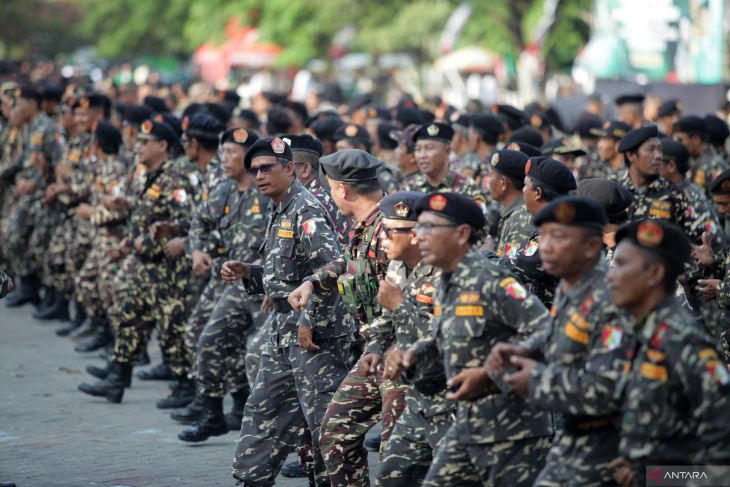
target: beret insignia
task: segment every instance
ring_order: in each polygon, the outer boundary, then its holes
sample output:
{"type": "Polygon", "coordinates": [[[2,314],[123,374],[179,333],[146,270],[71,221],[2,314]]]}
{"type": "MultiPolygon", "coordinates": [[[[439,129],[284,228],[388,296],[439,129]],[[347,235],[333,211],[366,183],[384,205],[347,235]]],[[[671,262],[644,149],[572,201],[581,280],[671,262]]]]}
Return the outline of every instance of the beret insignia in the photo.
{"type": "Polygon", "coordinates": [[[394,205],[394,210],[397,216],[403,218],[407,217],[410,210],[409,206],[404,202],[399,202],[394,205]]]}
{"type": "Polygon", "coordinates": [[[499,163],[499,155],[498,153],[494,153],[490,161],[491,165],[493,166],[497,166],[499,163]]]}
{"type": "Polygon", "coordinates": [[[276,138],[271,142],[271,146],[274,153],[279,154],[280,154],[284,153],[285,149],[286,146],[284,141],[280,138],[276,138]]]}
{"type": "Polygon", "coordinates": [[[429,136],[433,137],[438,135],[439,134],[439,130],[438,126],[432,124],[428,126],[426,130],[429,136]]]}
{"type": "Polygon", "coordinates": [[[358,130],[357,126],[353,125],[348,125],[345,130],[345,135],[349,137],[354,137],[358,134],[358,130]]]}
{"type": "Polygon", "coordinates": [[[146,120],[141,126],[141,130],[143,134],[150,134],[153,128],[153,124],[151,120],[146,120]]]}
{"type": "Polygon", "coordinates": [[[561,203],[556,207],[554,211],[554,215],[556,219],[559,223],[567,224],[573,222],[575,218],[575,207],[570,203],[561,203]]]}
{"type": "Polygon", "coordinates": [[[642,222],[637,229],[637,239],[640,244],[649,247],[657,247],[662,241],[664,236],[664,232],[660,225],[654,222],[642,222]]]}
{"type": "Polygon", "coordinates": [[[237,143],[245,143],[248,138],[248,133],[245,129],[239,128],[233,132],[233,140],[237,143]]]}
{"type": "Polygon", "coordinates": [[[528,159],[525,166],[525,175],[528,175],[530,171],[531,167],[531,159],[528,159]]]}
{"type": "Polygon", "coordinates": [[[429,208],[435,211],[440,211],[444,209],[446,205],[446,198],[442,195],[436,195],[432,196],[429,201],[429,208]]]}

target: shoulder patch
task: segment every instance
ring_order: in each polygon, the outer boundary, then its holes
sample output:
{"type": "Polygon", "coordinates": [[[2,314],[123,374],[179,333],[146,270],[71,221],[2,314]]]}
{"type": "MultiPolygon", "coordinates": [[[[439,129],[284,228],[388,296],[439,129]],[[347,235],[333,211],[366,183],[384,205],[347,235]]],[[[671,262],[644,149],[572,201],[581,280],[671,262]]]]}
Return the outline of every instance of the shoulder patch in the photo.
{"type": "Polygon", "coordinates": [[[527,256],[532,256],[538,251],[539,247],[539,243],[536,241],[531,241],[525,249],[524,251],[524,255],[527,256]]]}
{"type": "Polygon", "coordinates": [[[499,286],[505,289],[506,292],[512,297],[518,300],[524,300],[527,296],[527,292],[525,288],[513,277],[508,277],[499,282],[499,286]]]}
{"type": "Polygon", "coordinates": [[[650,341],[652,346],[656,348],[659,348],[663,342],[669,330],[669,325],[665,322],[661,322],[656,328],[654,332],[650,341]]]}
{"type": "Polygon", "coordinates": [[[623,335],[623,331],[621,328],[611,325],[606,325],[603,330],[601,338],[601,342],[604,348],[608,350],[615,350],[620,346],[623,335]]]}
{"type": "Polygon", "coordinates": [[[187,201],[188,197],[188,195],[185,189],[180,188],[173,191],[173,200],[179,204],[183,204],[187,201]]]}

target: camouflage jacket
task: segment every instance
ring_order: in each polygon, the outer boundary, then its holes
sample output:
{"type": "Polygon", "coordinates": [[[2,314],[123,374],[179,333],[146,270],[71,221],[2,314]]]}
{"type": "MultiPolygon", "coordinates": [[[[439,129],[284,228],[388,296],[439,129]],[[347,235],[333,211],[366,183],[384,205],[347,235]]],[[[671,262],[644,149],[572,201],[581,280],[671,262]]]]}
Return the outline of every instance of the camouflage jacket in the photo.
{"type": "MultiPolygon", "coordinates": [[[[167,221],[184,226],[192,209],[192,201],[193,189],[187,177],[177,169],[173,161],[168,160],[157,170],[148,174],[142,192],[137,195],[137,202],[130,215],[128,229],[129,239],[133,247],[136,237],[142,237],[142,251],[137,253],[141,260],[159,262],[164,260],[164,246],[167,242],[168,238],[163,238],[152,241],[149,228],[158,221],[167,221]]],[[[174,270],[181,271],[187,262],[186,258],[182,257],[175,260],[174,270]]]]}
{"type": "MultiPolygon", "coordinates": [[[[264,242],[258,252],[264,257],[264,265],[251,265],[251,277],[245,283],[247,292],[251,294],[265,294],[277,302],[285,302],[289,294],[318,269],[342,257],[333,226],[326,211],[312,194],[296,180],[279,203],[270,205],[271,210],[264,236],[264,242]]],[[[297,323],[313,329],[315,338],[329,338],[352,334],[352,321],[342,317],[346,315],[336,290],[327,290],[314,295],[296,322],[289,320],[284,321],[281,329],[273,330],[278,333],[280,346],[294,345],[297,341],[297,323]]]]}
{"type": "MultiPolygon", "coordinates": [[[[414,346],[419,362],[435,358],[437,353],[442,359],[447,378],[453,377],[464,369],[481,367],[493,346],[500,341],[514,342],[522,340],[550,325],[551,319],[547,310],[534,295],[530,294],[504,269],[485,258],[475,249],[470,249],[451,275],[443,274],[438,284],[434,302],[433,338],[423,338],[414,346]]],[[[463,444],[483,444],[553,435],[552,415],[546,412],[530,410],[522,399],[513,392],[502,392],[494,383],[486,392],[485,396],[473,401],[458,401],[454,426],[459,440],[463,444]]]]}
{"type": "Polygon", "coordinates": [[[699,233],[708,232],[710,235],[710,242],[712,247],[715,252],[721,252],[726,246],[726,239],[719,218],[712,202],[705,194],[701,187],[687,179],[685,179],[676,187],[685,194],[689,203],[689,210],[694,213],[690,215],[692,220],[693,231],[699,233]]]}
{"type": "Polygon", "coordinates": [[[730,424],[726,419],[730,413],[730,375],[726,366],[719,357],[714,340],[674,298],[670,297],[661,303],[641,322],[633,324],[634,337],[627,353],[628,363],[618,387],[618,391],[622,404],[620,453],[636,465],[727,464],[730,459],[730,424]]]}
{"type": "Polygon", "coordinates": [[[329,215],[333,223],[342,248],[346,247],[349,240],[348,234],[350,226],[349,219],[343,216],[332,199],[329,193],[322,185],[319,178],[316,177],[306,185],[306,188],[318,199],[329,215]]]}
{"type": "Polygon", "coordinates": [[[39,189],[46,186],[53,178],[53,169],[62,158],[63,148],[61,143],[62,137],[55,123],[44,113],[39,113],[27,128],[26,137],[24,142],[22,167],[21,172],[21,177],[35,180],[39,189]],[[41,152],[44,156],[47,167],[45,172],[41,171],[30,164],[30,155],[35,152],[41,152]]]}
{"type": "Polygon", "coordinates": [[[584,447],[584,457],[603,463],[611,461],[617,456],[619,436],[618,423],[620,405],[616,399],[616,387],[624,367],[628,335],[623,328],[619,311],[612,303],[605,281],[606,263],[602,258],[568,293],[563,293],[559,285],[550,313],[553,317],[553,325],[547,332],[530,337],[523,345],[532,353],[542,351],[546,361],[533,368],[527,401],[541,409],[561,414],[565,427],[565,434],[579,436],[595,431],[603,431],[602,441],[597,444],[587,443],[584,447]]]}
{"type": "Polygon", "coordinates": [[[66,153],[64,162],[72,168],[68,181],[65,181],[68,189],[64,192],[59,194],[58,199],[62,204],[69,208],[77,206],[80,202],[88,202],[91,194],[91,190],[95,183],[96,177],[95,166],[90,154],[91,148],[92,134],[88,132],[83,132],[70,140],[66,153]]]}
{"type": "Polygon", "coordinates": [[[532,217],[527,210],[524,204],[524,200],[521,195],[511,204],[501,210],[498,228],[498,236],[496,252],[498,256],[505,256],[512,259],[520,249],[524,249],[528,243],[535,230],[532,224],[532,217]]]}
{"type": "Polygon", "coordinates": [[[690,239],[696,243],[700,242],[702,230],[695,224],[693,216],[697,213],[691,206],[684,192],[673,186],[663,178],[659,178],[650,183],[647,187],[639,189],[635,188],[630,178],[629,171],[625,171],[618,179],[618,182],[634,195],[634,201],[629,209],[629,220],[646,219],[662,219],[670,221],[681,227],[690,239]]]}
{"type": "Polygon", "coordinates": [[[246,191],[239,191],[233,180],[226,180],[213,189],[208,198],[203,202],[195,213],[188,236],[188,241],[192,249],[206,252],[216,260],[237,260],[249,263],[258,263],[262,259],[258,251],[263,243],[269,199],[261,194],[252,182],[246,191]]]}
{"type": "Polygon", "coordinates": [[[703,154],[696,158],[690,158],[690,177],[694,183],[702,187],[707,197],[710,198],[710,187],[715,178],[722,172],[730,167],[725,159],[719,154],[715,150],[712,146],[708,144],[703,154]]]}
{"type": "Polygon", "coordinates": [[[400,184],[398,174],[394,171],[387,165],[383,164],[378,171],[377,175],[379,183],[383,191],[387,194],[391,194],[397,192],[400,184]]]}
{"type": "Polygon", "coordinates": [[[521,249],[511,258],[505,255],[499,258],[499,263],[505,267],[516,276],[519,281],[529,289],[532,293],[536,295],[545,306],[551,307],[558,279],[550,275],[544,270],[540,256],[539,249],[539,241],[537,231],[534,231],[525,247],[521,249]]]}
{"type": "Polygon", "coordinates": [[[608,178],[611,174],[611,169],[609,161],[602,161],[596,152],[590,152],[584,156],[577,158],[576,162],[578,167],[578,180],[581,180],[593,178],[608,178]]]}
{"type": "Polygon", "coordinates": [[[481,182],[483,175],[483,168],[482,161],[478,154],[474,151],[470,151],[465,153],[452,162],[452,167],[453,171],[467,178],[474,180],[478,186],[481,182]]]}
{"type": "Polygon", "coordinates": [[[116,198],[125,194],[127,190],[126,169],[125,164],[116,156],[110,156],[106,159],[99,159],[94,162],[96,176],[94,185],[92,189],[89,202],[92,207],[91,224],[98,227],[104,227],[109,231],[123,223],[127,215],[125,211],[111,211],[104,207],[101,200],[103,196],[108,196],[116,198]]]}

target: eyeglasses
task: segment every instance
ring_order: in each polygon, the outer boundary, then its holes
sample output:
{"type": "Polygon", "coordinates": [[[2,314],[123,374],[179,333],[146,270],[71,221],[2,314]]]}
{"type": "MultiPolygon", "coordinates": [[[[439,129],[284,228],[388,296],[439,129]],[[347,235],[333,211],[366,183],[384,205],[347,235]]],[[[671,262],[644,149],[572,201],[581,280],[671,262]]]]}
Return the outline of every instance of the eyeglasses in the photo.
{"type": "Polygon", "coordinates": [[[406,234],[413,232],[415,227],[408,227],[390,228],[383,225],[382,230],[385,235],[389,240],[393,238],[393,234],[399,233],[406,234]]]}
{"type": "Polygon", "coordinates": [[[157,141],[160,139],[150,138],[138,138],[137,141],[138,144],[142,146],[144,146],[148,143],[152,141],[157,141]]]}
{"type": "Polygon", "coordinates": [[[267,164],[259,166],[255,168],[251,167],[247,169],[248,176],[255,177],[260,173],[265,174],[270,174],[274,167],[281,165],[279,164],[273,163],[275,164],[267,164]]]}
{"type": "Polygon", "coordinates": [[[445,224],[423,223],[419,223],[414,226],[414,229],[416,232],[429,233],[435,228],[454,228],[460,226],[459,224],[445,224]]]}

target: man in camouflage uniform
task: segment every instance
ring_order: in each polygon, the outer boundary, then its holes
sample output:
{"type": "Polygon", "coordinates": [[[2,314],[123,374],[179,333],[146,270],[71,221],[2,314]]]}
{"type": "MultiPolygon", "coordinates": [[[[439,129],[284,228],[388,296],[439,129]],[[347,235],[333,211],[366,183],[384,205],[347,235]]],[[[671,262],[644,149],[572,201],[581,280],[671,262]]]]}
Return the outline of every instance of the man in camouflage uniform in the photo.
{"type": "MultiPolygon", "coordinates": [[[[576,189],[576,182],[570,170],[559,161],[542,157],[533,157],[527,161],[525,168],[525,185],[523,189],[524,200],[527,211],[534,216],[551,201],[576,189]]],[[[505,255],[499,258],[499,262],[514,274],[517,278],[521,282],[547,306],[552,304],[554,292],[557,285],[557,279],[546,272],[542,264],[539,252],[539,237],[536,229],[532,234],[526,246],[518,251],[513,257],[505,255]]]]}
{"type": "MultiPolygon", "coordinates": [[[[14,177],[18,200],[9,216],[5,229],[4,252],[12,268],[13,275],[21,281],[6,302],[6,306],[19,306],[28,302],[38,302],[40,264],[37,260],[38,255],[42,255],[42,250],[29,249],[34,230],[44,231],[36,226],[42,216],[39,203],[43,193],[49,182],[54,168],[61,156],[60,136],[54,123],[40,109],[40,93],[34,86],[24,86],[18,94],[13,117],[21,125],[26,126],[22,155],[13,161],[14,167],[8,171],[14,177]]],[[[38,245],[47,245],[47,242],[39,239],[34,242],[38,245]]]]}
{"type": "Polygon", "coordinates": [[[264,138],[259,140],[246,152],[245,165],[262,194],[271,198],[273,204],[265,235],[265,241],[259,252],[265,257],[263,267],[231,260],[223,264],[220,277],[233,284],[243,278],[248,294],[265,294],[273,300],[274,312],[270,321],[270,334],[263,350],[256,380],[245,406],[240,437],[233,464],[233,476],[247,485],[272,486],[288,453],[298,446],[304,430],[309,429],[313,443],[314,464],[309,469],[311,477],[319,486],[329,485],[319,446],[319,428],[327,406],[334,392],[346,374],[346,356],[353,328],[335,292],[324,293],[310,301],[302,312],[294,311],[287,301],[287,297],[307,276],[311,276],[315,270],[340,257],[337,239],[327,213],[317,201],[295,178],[291,149],[281,138],[264,138]]]}
{"type": "Polygon", "coordinates": [[[690,258],[690,245],[683,230],[665,221],[645,220],[631,223],[621,228],[616,237],[618,244],[613,265],[608,272],[608,286],[614,304],[630,314],[632,338],[627,354],[628,364],[618,387],[622,405],[621,409],[619,457],[612,464],[615,480],[621,485],[645,485],[647,465],[727,465],[730,460],[730,426],[726,420],[730,411],[730,374],[718,354],[715,342],[697,321],[682,308],[673,296],[677,280],[690,258]]]}
{"type": "MultiPolygon", "coordinates": [[[[209,437],[227,433],[230,427],[239,428],[245,402],[250,390],[246,376],[245,361],[246,342],[254,327],[253,318],[261,304],[260,300],[248,297],[241,282],[227,287],[217,271],[222,260],[234,260],[259,264],[261,256],[256,251],[262,245],[268,199],[260,194],[247,175],[244,163],[245,152],[259,139],[257,135],[244,129],[232,129],[222,133],[222,168],[228,180],[217,186],[196,213],[189,235],[193,249],[194,272],[201,274],[212,269],[211,276],[201,299],[216,295],[213,311],[208,314],[204,329],[198,332],[199,340],[192,348],[197,362],[196,372],[197,388],[200,406],[195,427],[178,435],[182,441],[203,441],[209,437]],[[234,399],[234,411],[229,425],[222,411],[222,401],[227,385],[234,399]],[[206,237],[216,230],[221,238],[221,247],[206,237]]],[[[192,317],[199,318],[197,305],[192,317]]]]}
{"type": "Polygon", "coordinates": [[[386,276],[387,258],[380,244],[383,214],[378,205],[383,195],[378,182],[378,169],[382,163],[364,151],[350,149],[337,152],[320,160],[322,168],[327,176],[333,198],[343,215],[352,216],[358,222],[352,230],[351,239],[343,259],[332,262],[318,271],[290,296],[290,304],[301,306],[308,301],[313,292],[320,293],[338,288],[349,311],[357,319],[359,335],[367,342],[357,364],[345,378],[332,399],[323,422],[320,443],[331,483],[336,486],[368,485],[367,453],[363,445],[364,436],[382,416],[383,420],[382,440],[386,443],[396,419],[403,407],[403,390],[392,383],[382,379],[382,357],[390,343],[382,341],[381,326],[393,326],[379,322],[381,309],[377,301],[378,281],[386,276]]]}
{"type": "Polygon", "coordinates": [[[693,182],[703,188],[705,192],[709,197],[711,184],[720,173],[729,168],[727,161],[707,142],[708,134],[707,126],[703,118],[696,116],[684,116],[675,123],[673,129],[675,138],[687,148],[690,156],[690,177],[693,182]]]}
{"type": "MultiPolygon", "coordinates": [[[[95,384],[80,384],[79,389],[87,394],[105,397],[111,402],[120,402],[125,388],[131,381],[132,368],[146,344],[152,329],[157,326],[159,339],[170,355],[170,367],[177,382],[171,398],[188,397],[187,403],[192,400],[192,382],[187,376],[189,368],[189,356],[185,348],[183,336],[184,318],[184,290],[176,285],[175,279],[189,264],[185,258],[168,259],[165,254],[166,238],[153,234],[154,223],[163,221],[183,225],[189,215],[193,191],[188,178],[175,169],[168,156],[178,145],[178,137],[167,124],[148,120],[142,125],[138,143],[139,160],[148,167],[149,173],[144,187],[130,216],[129,239],[136,255],[135,275],[129,280],[126,294],[120,307],[119,325],[115,339],[113,357],[107,378],[95,384]]],[[[164,399],[157,404],[170,407],[164,399]]]]}
{"type": "Polygon", "coordinates": [[[490,375],[501,374],[505,366],[515,365],[519,368],[506,378],[506,384],[535,407],[562,415],[563,432],[548,454],[546,465],[534,485],[544,487],[575,486],[588,487],[612,485],[612,471],[607,465],[617,457],[619,440],[618,421],[620,410],[614,398],[617,383],[623,369],[628,335],[623,329],[618,310],[612,305],[605,280],[607,265],[602,256],[602,228],[607,221],[603,207],[597,202],[583,198],[566,197],[555,200],[538,212],[534,221],[541,229],[541,257],[548,272],[561,279],[551,311],[553,326],[517,345],[502,343],[494,347],[487,362],[490,375]],[[537,361],[543,355],[545,364],[537,361]]]}
{"type": "Polygon", "coordinates": [[[435,286],[440,276],[439,270],[421,260],[414,228],[417,217],[415,211],[417,202],[423,197],[422,193],[400,192],[382,199],[381,206],[385,215],[383,231],[385,235],[383,246],[391,260],[386,279],[379,284],[378,300],[384,309],[383,318],[392,321],[392,326],[383,330],[394,334],[395,347],[390,350],[386,357],[384,375],[388,379],[408,384],[405,399],[406,407],[397,420],[388,443],[384,446],[377,484],[385,486],[412,485],[420,483],[424,478],[433,458],[433,453],[450,424],[454,403],[445,399],[445,377],[442,369],[430,376],[418,377],[411,375],[401,377],[401,367],[402,353],[420,339],[430,335],[435,286]]]}
{"type": "Polygon", "coordinates": [[[551,413],[532,411],[517,394],[501,390],[489,377],[482,365],[494,345],[501,341],[513,341],[522,339],[550,325],[550,317],[544,306],[505,270],[482,256],[474,246],[487,221],[476,204],[464,195],[453,193],[433,193],[419,201],[417,234],[423,261],[443,270],[434,301],[433,336],[420,340],[405,355],[403,361],[405,366],[443,362],[449,389],[446,399],[457,400],[455,419],[437,449],[423,485],[436,487],[448,485],[471,486],[491,485],[498,486],[530,485],[541,469],[553,434],[551,413]]]}
{"type": "MultiPolygon", "coordinates": [[[[372,140],[366,128],[355,124],[342,124],[336,131],[334,135],[335,147],[337,151],[348,149],[355,149],[364,151],[370,153],[372,150],[372,140]]],[[[389,194],[398,189],[398,177],[392,169],[382,164],[378,169],[378,179],[383,191],[389,194]]]]}
{"type": "Polygon", "coordinates": [[[625,172],[625,167],[623,155],[617,150],[622,139],[632,128],[628,125],[619,121],[606,121],[602,128],[592,130],[592,133],[598,136],[597,153],[600,160],[600,170],[594,171],[592,175],[587,177],[596,178],[619,177],[625,172]]]}
{"type": "Polygon", "coordinates": [[[451,126],[455,132],[451,143],[454,153],[454,159],[451,166],[453,171],[461,175],[472,179],[480,185],[483,174],[482,158],[477,153],[474,149],[474,144],[471,137],[470,124],[471,126],[471,116],[467,114],[459,114],[455,113],[451,121],[451,126]]]}
{"type": "Polygon", "coordinates": [[[519,250],[525,248],[534,232],[534,228],[531,221],[532,217],[526,208],[523,195],[525,167],[529,159],[527,155],[518,151],[502,150],[494,153],[490,158],[489,181],[490,195],[492,199],[501,205],[500,218],[498,225],[496,248],[497,255],[513,258],[519,250]]]}

